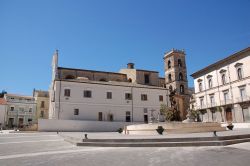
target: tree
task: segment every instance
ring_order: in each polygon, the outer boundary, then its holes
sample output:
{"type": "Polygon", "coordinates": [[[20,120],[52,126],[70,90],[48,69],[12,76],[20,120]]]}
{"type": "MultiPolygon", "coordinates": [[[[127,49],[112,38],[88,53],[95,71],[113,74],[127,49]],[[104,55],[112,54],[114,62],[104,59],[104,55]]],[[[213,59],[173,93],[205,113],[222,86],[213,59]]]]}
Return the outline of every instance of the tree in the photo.
{"type": "Polygon", "coordinates": [[[173,120],[174,116],[174,112],[172,108],[168,107],[164,104],[161,104],[160,109],[161,116],[162,115],[165,117],[166,121],[170,121],[173,120]]]}

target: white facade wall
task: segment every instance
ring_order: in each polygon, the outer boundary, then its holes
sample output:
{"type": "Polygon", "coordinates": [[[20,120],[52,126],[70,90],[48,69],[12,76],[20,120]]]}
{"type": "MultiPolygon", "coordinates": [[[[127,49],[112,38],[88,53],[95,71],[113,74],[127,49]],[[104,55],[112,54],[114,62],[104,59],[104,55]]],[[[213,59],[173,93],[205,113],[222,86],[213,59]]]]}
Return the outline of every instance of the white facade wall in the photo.
{"type": "Polygon", "coordinates": [[[153,114],[154,118],[158,117],[160,106],[163,103],[168,105],[168,93],[167,89],[162,88],[158,87],[148,86],[136,86],[132,83],[131,86],[117,85],[99,83],[83,82],[56,81],[55,81],[54,88],[54,92],[50,92],[55,94],[55,102],[51,102],[50,119],[77,120],[98,121],[98,113],[102,111],[103,117],[103,121],[108,121],[108,115],[111,114],[113,115],[113,121],[120,122],[126,122],[126,112],[129,111],[131,115],[131,121],[136,122],[144,122],[144,110],[147,109],[148,111],[147,115],[149,120],[151,114],[151,110],[155,110],[153,114]],[[83,97],[83,90],[90,90],[92,93],[92,98],[87,98],[83,97]],[[125,93],[132,93],[132,100],[125,100],[125,93]],[[70,97],[64,97],[64,89],[70,89],[70,97]],[[141,101],[141,94],[147,94],[147,101],[141,101]],[[108,92],[112,92],[112,99],[107,99],[106,94],[108,92]],[[79,109],[79,115],[74,115],[74,109],[79,109]],[[159,95],[163,95],[163,102],[159,100],[159,95]]]}
{"type": "Polygon", "coordinates": [[[7,114],[6,109],[6,105],[0,105],[0,122],[3,128],[4,125],[5,127],[5,121],[7,114]]]}
{"type": "MultiPolygon", "coordinates": [[[[205,72],[200,76],[194,79],[195,94],[196,102],[196,109],[208,109],[207,114],[208,115],[204,115],[206,121],[213,121],[211,113],[210,108],[218,106],[221,106],[223,110],[221,118],[216,112],[217,121],[221,121],[221,120],[226,118],[226,114],[224,109],[231,105],[233,115],[233,122],[239,122],[250,121],[250,119],[244,119],[244,116],[242,112],[242,108],[240,104],[239,104],[242,100],[246,101],[250,101],[250,52],[246,52],[247,55],[242,58],[235,59],[235,61],[231,61],[227,63],[226,62],[222,64],[213,70],[208,71],[210,72],[205,72]],[[242,79],[239,80],[237,70],[239,66],[242,70],[242,79]],[[241,97],[240,90],[242,87],[245,89],[245,96],[241,97]],[[228,90],[228,98],[226,101],[224,98],[224,92],[228,90]],[[225,74],[225,79],[227,83],[223,84],[222,79],[222,74],[225,74]],[[209,87],[209,76],[212,80],[212,87],[209,87]],[[211,103],[210,98],[211,95],[214,96],[214,103],[211,103]],[[200,91],[199,85],[200,81],[202,84],[202,91],[200,91]],[[201,98],[204,98],[204,104],[202,105],[200,101],[201,98]]],[[[250,108],[248,107],[248,111],[244,110],[250,113],[250,108]]]]}
{"type": "Polygon", "coordinates": [[[123,128],[126,126],[131,125],[134,123],[124,122],[118,122],[98,121],[90,121],[70,120],[64,120],[46,119],[39,119],[38,122],[38,131],[54,131],[63,132],[61,131],[68,132],[112,132],[116,132],[119,128],[123,128]]]}

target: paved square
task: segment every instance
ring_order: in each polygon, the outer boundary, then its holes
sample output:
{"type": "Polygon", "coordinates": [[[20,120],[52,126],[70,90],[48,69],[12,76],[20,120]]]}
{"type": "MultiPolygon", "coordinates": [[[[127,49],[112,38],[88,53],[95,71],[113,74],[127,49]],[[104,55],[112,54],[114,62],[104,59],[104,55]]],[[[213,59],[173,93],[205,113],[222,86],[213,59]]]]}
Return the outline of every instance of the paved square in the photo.
{"type": "Polygon", "coordinates": [[[159,165],[170,166],[209,166],[213,165],[220,166],[227,166],[231,165],[238,166],[244,166],[249,165],[250,159],[250,143],[245,143],[223,147],[197,147],[155,148],[120,148],[114,147],[110,148],[100,147],[77,147],[65,141],[55,133],[15,133],[11,134],[0,134],[0,166],[76,166],[80,165],[89,166],[96,166],[100,165],[105,166],[115,165],[128,166],[151,165],[155,166],[159,165]]]}

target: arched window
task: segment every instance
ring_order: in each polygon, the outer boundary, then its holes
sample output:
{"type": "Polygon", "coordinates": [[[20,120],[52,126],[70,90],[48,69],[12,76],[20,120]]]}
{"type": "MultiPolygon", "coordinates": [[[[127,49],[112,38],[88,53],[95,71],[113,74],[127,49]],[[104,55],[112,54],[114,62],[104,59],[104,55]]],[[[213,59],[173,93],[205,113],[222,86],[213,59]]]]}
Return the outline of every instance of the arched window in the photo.
{"type": "Polygon", "coordinates": [[[130,78],[129,77],[128,82],[132,82],[132,79],[130,78]]]}
{"type": "Polygon", "coordinates": [[[226,84],[226,78],[225,74],[222,74],[221,79],[222,79],[222,83],[223,85],[226,84]]]}
{"type": "Polygon", "coordinates": [[[169,73],[168,78],[169,82],[172,81],[171,73],[170,75],[169,73]]]}
{"type": "Polygon", "coordinates": [[[170,70],[171,66],[171,61],[169,59],[168,63],[168,67],[170,70]]]}
{"type": "Polygon", "coordinates": [[[68,75],[64,78],[67,79],[74,79],[76,78],[72,75],[68,75]]]}
{"type": "Polygon", "coordinates": [[[183,80],[183,74],[181,73],[179,73],[179,80],[183,80]]]}
{"type": "Polygon", "coordinates": [[[202,83],[201,81],[199,84],[199,91],[201,92],[203,90],[202,83]]]}
{"type": "Polygon", "coordinates": [[[178,67],[182,67],[182,63],[181,59],[178,59],[178,67]]]}
{"type": "Polygon", "coordinates": [[[169,89],[170,92],[174,90],[173,89],[171,85],[170,84],[169,89]]]}
{"type": "Polygon", "coordinates": [[[238,78],[239,80],[242,79],[242,69],[240,68],[238,68],[237,71],[238,78]]]}
{"type": "Polygon", "coordinates": [[[184,94],[184,85],[180,85],[180,93],[183,94],[184,94]]]}
{"type": "Polygon", "coordinates": [[[211,77],[208,81],[209,88],[212,88],[212,80],[211,77]]]}

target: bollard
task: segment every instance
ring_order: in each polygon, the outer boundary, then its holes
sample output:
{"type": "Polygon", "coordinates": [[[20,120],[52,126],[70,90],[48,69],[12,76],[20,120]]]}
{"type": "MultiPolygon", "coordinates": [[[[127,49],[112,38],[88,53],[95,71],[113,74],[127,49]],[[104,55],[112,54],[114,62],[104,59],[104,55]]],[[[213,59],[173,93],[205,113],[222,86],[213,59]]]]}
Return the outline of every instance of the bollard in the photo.
{"type": "Polygon", "coordinates": [[[216,131],[213,131],[213,136],[216,137],[217,135],[216,131]]]}
{"type": "Polygon", "coordinates": [[[88,140],[87,134],[84,134],[86,140],[87,138],[88,140]]]}

